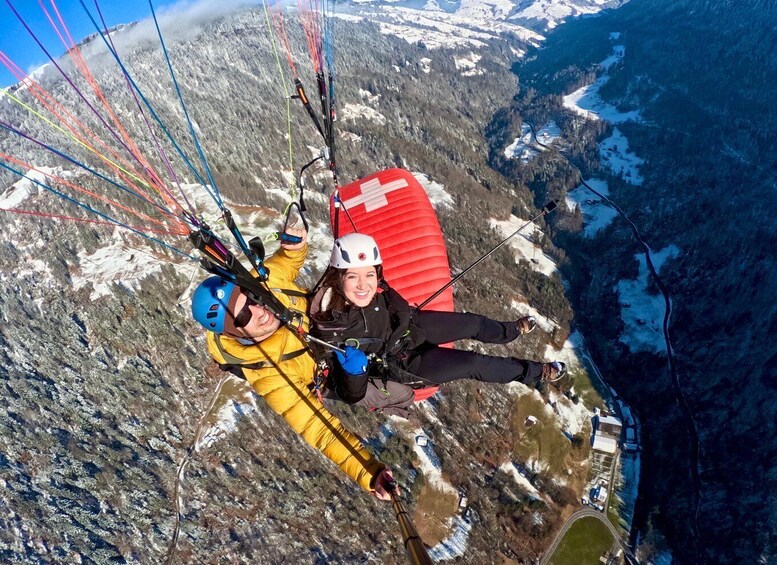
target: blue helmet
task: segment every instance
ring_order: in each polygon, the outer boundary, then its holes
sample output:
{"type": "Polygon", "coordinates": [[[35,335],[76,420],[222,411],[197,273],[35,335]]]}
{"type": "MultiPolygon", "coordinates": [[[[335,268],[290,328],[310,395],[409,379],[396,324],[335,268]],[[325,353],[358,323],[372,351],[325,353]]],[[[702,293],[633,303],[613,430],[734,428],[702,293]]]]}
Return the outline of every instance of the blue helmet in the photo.
{"type": "Polygon", "coordinates": [[[229,309],[230,300],[237,285],[218,276],[212,276],[202,282],[195,290],[192,296],[191,305],[192,315],[205,329],[217,333],[223,333],[225,329],[225,322],[229,309]]]}

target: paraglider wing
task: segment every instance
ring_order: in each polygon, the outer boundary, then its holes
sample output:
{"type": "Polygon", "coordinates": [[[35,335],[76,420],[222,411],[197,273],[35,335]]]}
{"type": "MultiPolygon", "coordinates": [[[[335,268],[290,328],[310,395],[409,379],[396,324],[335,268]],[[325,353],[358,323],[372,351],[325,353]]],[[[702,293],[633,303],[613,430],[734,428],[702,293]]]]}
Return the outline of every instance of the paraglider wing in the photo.
{"type": "MultiPolygon", "coordinates": [[[[378,244],[383,259],[384,277],[411,305],[420,304],[441,287],[450,281],[450,270],[444,240],[436,214],[423,188],[410,172],[400,169],[389,169],[366,177],[340,188],[339,193],[342,208],[338,209],[333,195],[330,205],[330,213],[334,233],[339,237],[355,231],[372,236],[378,244]]],[[[444,311],[454,311],[452,288],[448,288],[424,308],[429,310],[444,311]]],[[[426,399],[438,391],[438,386],[420,388],[415,391],[415,402],[426,399]]]]}
{"type": "MultiPolygon", "coordinates": [[[[444,240],[436,214],[423,188],[410,172],[400,169],[389,169],[366,177],[340,188],[339,192],[344,210],[338,211],[333,198],[329,205],[333,228],[338,225],[337,237],[356,231],[372,236],[378,244],[383,260],[385,279],[411,304],[420,304],[450,280],[450,270],[444,240]]],[[[453,311],[453,295],[450,287],[424,309],[442,311],[453,311]]]]}

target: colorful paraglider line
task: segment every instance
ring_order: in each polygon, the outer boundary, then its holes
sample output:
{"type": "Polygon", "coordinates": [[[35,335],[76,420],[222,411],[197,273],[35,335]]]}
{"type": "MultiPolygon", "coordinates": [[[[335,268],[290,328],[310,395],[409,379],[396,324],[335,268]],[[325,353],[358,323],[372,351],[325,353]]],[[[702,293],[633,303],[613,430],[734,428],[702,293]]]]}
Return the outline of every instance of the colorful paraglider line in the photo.
{"type": "Polygon", "coordinates": [[[166,243],[158,238],[149,235],[143,232],[91,207],[59,191],[20,171],[13,168],[0,161],[0,167],[8,170],[13,173],[30,181],[42,188],[110,222],[115,225],[126,229],[160,245],[176,253],[197,262],[195,257],[166,243]]]}

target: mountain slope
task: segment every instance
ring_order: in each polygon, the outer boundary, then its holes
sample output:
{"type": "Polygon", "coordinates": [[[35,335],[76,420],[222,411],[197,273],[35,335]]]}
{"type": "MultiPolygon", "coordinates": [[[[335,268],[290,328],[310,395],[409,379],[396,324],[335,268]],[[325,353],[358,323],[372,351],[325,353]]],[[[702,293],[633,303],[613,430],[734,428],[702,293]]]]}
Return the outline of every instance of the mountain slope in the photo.
{"type": "Polygon", "coordinates": [[[777,312],[773,298],[777,283],[774,259],[775,175],[775,114],[771,102],[771,87],[777,79],[775,71],[777,13],[771,3],[695,1],[670,2],[643,0],[593,19],[571,23],[551,35],[544,49],[517,71],[525,88],[536,87],[533,101],[526,90],[517,102],[525,115],[564,114],[562,129],[578,131],[579,141],[569,154],[587,176],[608,179],[612,198],[639,227],[652,250],[676,246],[680,252],[662,268],[661,276],[672,297],[671,335],[681,393],[691,409],[688,415],[680,407],[664,355],[631,352],[621,338],[627,305],[618,296],[618,282],[634,277],[636,247],[624,223],[615,222],[593,242],[562,235],[560,241],[570,258],[577,320],[593,340],[597,358],[614,377],[615,386],[638,409],[647,431],[645,470],[637,519],[643,531],[664,531],[679,562],[771,562],[776,533],[775,476],[771,463],[775,451],[775,347],[771,335],[777,326],[777,312]],[[640,160],[641,186],[610,174],[601,165],[601,149],[596,143],[611,132],[602,122],[584,124],[564,113],[560,96],[592,82],[611,47],[611,32],[619,32],[626,56],[609,70],[610,80],[599,89],[603,98],[623,111],[638,110],[644,122],[617,125],[640,160]],[[695,455],[694,425],[698,428],[698,467],[695,455]],[[698,492],[693,487],[695,476],[702,484],[698,492]]]}
{"type": "MultiPolygon", "coordinates": [[[[185,291],[196,270],[196,262],[125,232],[104,227],[3,215],[7,243],[0,252],[2,316],[0,377],[8,396],[0,419],[3,525],[0,553],[5,561],[162,561],[175,531],[176,467],[197,437],[219,377],[205,355],[202,331],[189,319],[185,291]]],[[[439,210],[454,268],[460,270],[499,239],[490,222],[534,211],[531,192],[488,168],[482,126],[515,91],[512,54],[528,46],[521,38],[489,36],[473,58],[471,45],[433,51],[380,31],[379,24],[345,19],[337,24],[349,47],[338,50],[340,174],[343,182],[383,167],[400,166],[427,174],[448,191],[457,206],[439,210]]],[[[390,508],[365,496],[316,456],[277,418],[241,388],[224,409],[236,422],[191,454],[180,499],[182,516],[177,558],[180,562],[288,560],[347,562],[364,559],[388,563],[405,561],[390,508]]],[[[276,228],[289,193],[284,93],[276,78],[272,50],[258,11],[246,11],[204,24],[194,35],[178,37],[168,45],[186,100],[224,198],[241,215],[247,235],[264,235],[276,228]]],[[[463,383],[451,386],[423,426],[437,442],[441,468],[457,487],[469,487],[474,526],[469,534],[466,559],[480,563],[507,557],[527,560],[538,556],[577,496],[560,469],[536,472],[545,497],[540,500],[501,469],[516,457],[524,414],[517,413],[517,390],[463,383]]],[[[529,306],[553,321],[510,348],[483,348],[494,353],[533,357],[564,342],[572,314],[558,275],[545,276],[506,252],[457,289],[457,300],[467,308],[500,317],[516,317],[529,306]]],[[[188,155],[195,153],[156,44],[122,40],[121,33],[145,35],[141,24],[115,34],[128,67],[188,155]]],[[[146,155],[154,155],[154,144],[124,88],[122,78],[94,40],[88,44],[97,77],[146,155]]],[[[431,497],[406,441],[395,437],[373,443],[415,495],[431,497]]],[[[86,183],[93,182],[71,165],[4,131],[0,137],[0,150],[86,183]]],[[[78,216],[82,212],[24,180],[2,194],[2,201],[35,210],[78,216]]],[[[323,234],[329,181],[324,170],[309,178],[308,197],[318,267],[331,241],[323,234]]],[[[0,106],[4,122],[22,124],[31,135],[75,152],[75,147],[6,99],[0,106]]],[[[300,108],[294,108],[292,142],[298,166],[319,151],[317,137],[300,108]]],[[[217,215],[185,166],[176,160],[184,190],[213,225],[217,215]]],[[[373,439],[382,428],[374,415],[338,406],[349,426],[373,439]]],[[[570,445],[552,412],[548,431],[561,446],[558,460],[583,461],[586,449],[570,445]]],[[[40,81],[67,107],[79,107],[77,96],[46,68],[40,81]]],[[[317,272],[305,272],[305,282],[311,285],[317,272]]],[[[430,521],[426,531],[447,532],[430,521]]],[[[295,45],[303,45],[302,35],[291,32],[295,45]]],[[[112,212],[123,221],[131,218],[113,207],[112,212]]],[[[531,399],[550,413],[536,392],[531,399]]],[[[26,86],[13,92],[29,100],[26,86]]],[[[184,238],[172,239],[179,248],[187,249],[184,238]]]]}

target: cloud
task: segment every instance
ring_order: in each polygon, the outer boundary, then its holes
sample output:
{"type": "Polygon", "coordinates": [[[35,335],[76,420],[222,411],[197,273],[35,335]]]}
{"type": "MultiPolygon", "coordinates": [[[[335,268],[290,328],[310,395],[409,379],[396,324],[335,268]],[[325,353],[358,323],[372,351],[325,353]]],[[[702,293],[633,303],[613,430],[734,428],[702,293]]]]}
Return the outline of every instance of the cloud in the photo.
{"type": "MultiPolygon", "coordinates": [[[[166,45],[192,40],[202,33],[205,27],[216,19],[257,3],[246,0],[198,0],[196,1],[184,1],[155,10],[161,32],[166,45]]],[[[148,17],[115,34],[111,38],[120,56],[139,47],[159,44],[159,38],[150,10],[148,17]]],[[[103,54],[107,52],[104,42],[98,37],[84,51],[92,54],[103,54]]]]}

